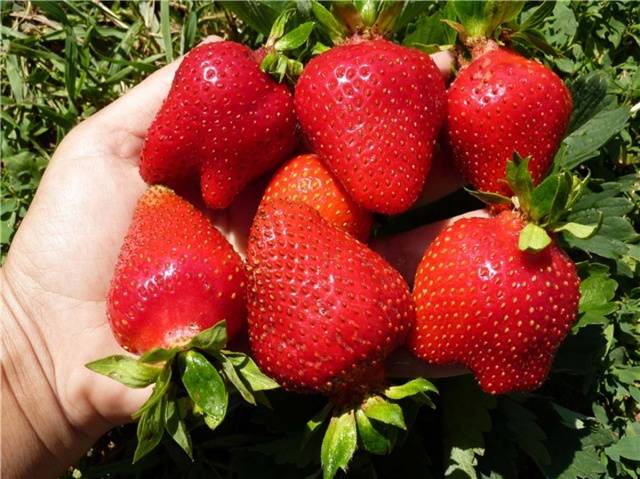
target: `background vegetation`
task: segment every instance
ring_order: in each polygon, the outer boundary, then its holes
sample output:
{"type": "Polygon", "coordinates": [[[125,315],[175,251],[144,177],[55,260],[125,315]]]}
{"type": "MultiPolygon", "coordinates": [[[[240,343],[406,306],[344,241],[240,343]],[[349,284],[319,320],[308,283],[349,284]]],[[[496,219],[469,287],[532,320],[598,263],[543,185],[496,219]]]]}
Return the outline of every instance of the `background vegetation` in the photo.
{"type": "MultiPolygon", "coordinates": [[[[601,232],[589,240],[565,239],[565,245],[578,264],[583,279],[579,321],[562,347],[546,385],[534,393],[494,397],[483,394],[467,376],[436,381],[440,393],[437,408],[414,413],[412,432],[402,439],[400,447],[389,457],[357,456],[348,477],[359,478],[485,477],[490,478],[638,478],[640,472],[640,247],[638,231],[640,208],[639,145],[640,59],[640,2],[557,2],[542,28],[547,41],[558,50],[559,56],[541,58],[567,81],[580,101],[583,118],[576,118],[557,163],[590,177],[589,190],[575,214],[580,220],[604,216],[601,232]]],[[[239,17],[211,1],[166,1],[112,2],[98,0],[79,2],[0,2],[2,48],[1,54],[1,236],[3,257],[28,207],[42,173],[58,142],[74,125],[114,99],[158,67],[184,53],[202,38],[214,33],[256,46],[265,38],[268,22],[283,5],[263,5],[256,17],[248,4],[230,5],[239,17]],[[249,28],[238,17],[251,21],[249,28]]],[[[106,435],[68,475],[75,477],[162,477],[287,478],[320,477],[313,452],[297,450],[303,424],[322,406],[322,398],[305,398],[280,392],[271,395],[274,411],[233,403],[226,423],[214,434],[194,423],[195,462],[191,462],[169,440],[148,458],[131,467],[135,432],[129,425],[106,435]]],[[[429,50],[434,44],[454,41],[438,20],[446,13],[446,3],[434,3],[396,33],[396,40],[429,50]]],[[[462,192],[449,199],[393,221],[382,228],[382,233],[457,214],[471,205],[462,192]]],[[[537,5],[530,3],[521,15],[526,18],[537,5]]]]}

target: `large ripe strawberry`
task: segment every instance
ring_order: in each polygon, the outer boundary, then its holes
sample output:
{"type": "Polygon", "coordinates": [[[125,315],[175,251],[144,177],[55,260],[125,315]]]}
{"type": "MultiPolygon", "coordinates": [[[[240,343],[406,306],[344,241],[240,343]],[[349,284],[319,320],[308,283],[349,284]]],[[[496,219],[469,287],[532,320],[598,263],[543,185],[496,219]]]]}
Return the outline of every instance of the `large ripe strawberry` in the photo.
{"type": "Polygon", "coordinates": [[[461,70],[448,91],[448,110],[447,125],[448,139],[456,165],[466,180],[479,190],[510,195],[511,190],[504,180],[505,165],[515,152],[531,158],[529,166],[534,183],[539,183],[547,172],[567,128],[572,110],[572,100],[568,89],[557,75],[540,63],[527,59],[510,50],[493,45],[493,49],[476,57],[468,66],[461,70]]]}
{"type": "Polygon", "coordinates": [[[285,200],[304,203],[318,211],[321,217],[330,223],[346,231],[359,240],[364,241],[370,233],[372,222],[371,214],[353,201],[333,175],[315,154],[304,154],[293,158],[284,164],[271,180],[263,196],[262,203],[277,200],[285,200]]]}
{"type": "Polygon", "coordinates": [[[246,317],[246,273],[240,257],[204,214],[165,186],[155,186],[146,191],[138,203],[118,259],[107,300],[107,314],[114,336],[124,349],[141,355],[137,358],[120,355],[109,356],[87,364],[88,368],[131,387],[138,388],[155,384],[153,392],[132,418],[140,420],[138,427],[138,446],[134,454],[134,463],[159,445],[165,428],[187,454],[192,457],[191,441],[178,404],[193,404],[193,410],[213,430],[224,420],[228,403],[228,386],[233,385],[246,401],[252,404],[262,400],[261,391],[277,387],[276,383],[260,373],[253,361],[242,353],[226,351],[227,339],[235,337],[242,327],[246,317]],[[188,396],[189,401],[183,401],[182,396],[188,396]]]}
{"type": "Polygon", "coordinates": [[[265,203],[259,209],[251,229],[248,252],[249,271],[248,318],[251,347],[258,364],[287,390],[322,393],[330,398],[330,403],[315,417],[306,437],[318,431],[318,425],[331,416],[322,441],[321,458],[324,479],[332,479],[339,468],[345,470],[359,444],[373,454],[386,454],[392,449],[399,429],[407,429],[401,407],[393,401],[412,396],[423,403],[430,403],[425,393],[436,389],[422,377],[411,381],[407,385],[385,388],[383,362],[390,352],[402,343],[414,319],[414,307],[406,282],[386,261],[346,232],[327,222],[311,207],[303,203],[274,200],[265,203]]]}
{"type": "Polygon", "coordinates": [[[389,214],[399,213],[409,208],[419,195],[430,167],[435,140],[445,115],[446,99],[443,79],[431,58],[418,50],[401,46],[380,38],[366,40],[359,36],[354,36],[345,42],[312,59],[307,65],[296,86],[295,93],[296,112],[305,136],[353,198],[364,207],[373,211],[389,214]]]}
{"type": "Polygon", "coordinates": [[[261,70],[252,51],[243,45],[229,41],[201,44],[186,55],[177,71],[170,92],[148,131],[141,156],[140,171],[144,180],[151,184],[162,183],[176,188],[191,180],[199,179],[204,200],[210,208],[225,208],[247,183],[276,166],[290,154],[296,143],[296,123],[292,96],[285,85],[279,84],[261,70]]]}
{"type": "Polygon", "coordinates": [[[416,273],[414,292],[417,319],[408,342],[413,353],[425,361],[436,364],[462,363],[473,371],[484,391],[495,394],[535,389],[542,384],[547,375],[556,350],[576,318],[579,295],[579,281],[574,264],[554,242],[537,253],[519,250],[519,237],[525,223],[518,213],[506,211],[496,217],[463,219],[444,230],[428,248],[416,273]]]}
{"type": "Polygon", "coordinates": [[[149,189],[140,199],[118,260],[107,300],[107,313],[113,333],[123,348],[136,354],[158,347],[167,348],[185,343],[197,334],[222,320],[226,320],[228,336],[233,338],[242,327],[246,314],[245,295],[246,275],[242,261],[232,247],[203,214],[168,188],[157,186],[149,189]]]}
{"type": "Polygon", "coordinates": [[[248,254],[249,274],[248,309],[249,332],[252,350],[259,365],[286,389],[301,391],[317,391],[328,395],[338,402],[356,400],[383,381],[383,361],[390,352],[402,343],[413,321],[414,310],[407,284],[398,273],[378,255],[343,231],[324,221],[316,211],[304,204],[276,200],[265,204],[258,211],[250,234],[248,254]]]}

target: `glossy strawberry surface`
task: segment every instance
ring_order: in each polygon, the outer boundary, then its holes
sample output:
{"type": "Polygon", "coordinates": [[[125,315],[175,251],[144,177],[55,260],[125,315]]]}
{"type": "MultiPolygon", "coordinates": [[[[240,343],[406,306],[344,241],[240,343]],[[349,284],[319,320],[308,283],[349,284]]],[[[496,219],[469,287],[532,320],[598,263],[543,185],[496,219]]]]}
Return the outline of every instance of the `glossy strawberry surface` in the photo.
{"type": "Polygon", "coordinates": [[[292,96],[285,85],[279,84],[260,69],[251,50],[242,44],[226,41],[200,45],[187,54],[177,71],[170,91],[147,134],[141,156],[140,173],[144,180],[151,184],[159,183],[178,188],[191,181],[199,181],[205,203],[212,208],[225,208],[249,181],[274,168],[290,154],[296,143],[296,122],[292,96]]]}
{"type": "Polygon", "coordinates": [[[306,66],[296,86],[295,93],[296,112],[304,133],[310,143],[354,199],[365,208],[382,213],[392,214],[404,211],[418,198],[430,167],[435,140],[445,116],[446,98],[443,79],[432,59],[420,51],[400,46],[382,39],[352,41],[333,48],[311,60],[306,66]]]}
{"type": "Polygon", "coordinates": [[[330,171],[315,154],[305,154],[293,158],[285,163],[273,177],[264,194],[262,202],[269,202],[277,199],[304,203],[318,211],[321,217],[330,223],[346,231],[359,240],[365,241],[370,233],[372,222],[371,213],[355,203],[330,171]]]}
{"type": "Polygon", "coordinates": [[[258,212],[253,225],[249,241],[248,261],[250,270],[248,295],[249,331],[252,350],[262,370],[278,381],[287,390],[322,392],[339,401],[353,399],[383,381],[383,361],[388,354],[402,343],[414,319],[414,308],[407,284],[395,270],[378,255],[348,234],[324,221],[317,212],[307,205],[276,200],[265,205],[258,212]]]}
{"type": "Polygon", "coordinates": [[[513,158],[513,153],[518,152],[522,157],[531,156],[529,167],[534,183],[539,183],[547,172],[568,126],[572,110],[572,99],[568,89],[557,75],[540,63],[525,58],[505,48],[498,48],[479,57],[460,72],[448,91],[448,108],[447,127],[448,139],[456,166],[467,181],[477,189],[507,195],[513,194],[505,181],[506,162],[513,158]]]}
{"type": "Polygon", "coordinates": [[[462,363],[472,370],[484,391],[495,394],[531,390],[539,387],[547,376],[555,352],[576,318],[579,295],[579,281],[574,264],[554,242],[538,254],[518,250],[518,236],[524,224],[514,212],[507,211],[494,218],[461,219],[443,231],[427,249],[416,274],[413,294],[416,305],[416,323],[407,343],[414,354],[429,363],[440,364],[462,363]]]}
{"type": "Polygon", "coordinates": [[[118,258],[107,301],[107,312],[110,325],[117,340],[128,351],[139,353],[158,347],[169,347],[182,344],[201,331],[210,327],[222,320],[226,320],[228,336],[232,339],[242,329],[246,316],[246,303],[245,299],[246,273],[241,259],[226,240],[203,214],[168,188],[156,186],[149,189],[140,199],[118,258]]]}

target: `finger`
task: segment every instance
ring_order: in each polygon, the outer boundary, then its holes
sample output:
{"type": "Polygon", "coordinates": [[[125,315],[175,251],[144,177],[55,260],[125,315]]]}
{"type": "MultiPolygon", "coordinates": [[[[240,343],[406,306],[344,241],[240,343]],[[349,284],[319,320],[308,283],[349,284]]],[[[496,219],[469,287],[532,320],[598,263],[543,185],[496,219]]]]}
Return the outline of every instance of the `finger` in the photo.
{"type": "Polygon", "coordinates": [[[488,210],[482,209],[465,213],[461,215],[441,221],[436,222],[405,232],[387,237],[380,238],[372,241],[370,246],[391,264],[394,268],[398,270],[408,283],[412,286],[415,273],[427,247],[441,231],[455,222],[460,219],[470,217],[489,217],[488,210]]]}
{"type": "Polygon", "coordinates": [[[422,193],[412,207],[414,208],[431,203],[450,194],[459,189],[464,185],[464,181],[453,164],[452,160],[446,149],[437,144],[434,153],[431,168],[425,182],[422,193]]]}
{"type": "Polygon", "coordinates": [[[454,62],[455,58],[453,52],[449,50],[444,51],[440,51],[430,55],[432,59],[438,68],[445,82],[448,82],[454,62]]]}
{"type": "Polygon", "coordinates": [[[224,210],[217,212],[214,217],[214,223],[242,258],[245,259],[250,228],[266,187],[270,179],[270,175],[265,175],[251,183],[237,196],[229,207],[224,210]]]}
{"type": "Polygon", "coordinates": [[[417,377],[434,378],[449,377],[471,373],[464,366],[456,364],[448,365],[435,365],[429,364],[417,358],[404,349],[398,349],[389,356],[385,364],[385,373],[387,377],[406,378],[413,378],[417,377]]]}

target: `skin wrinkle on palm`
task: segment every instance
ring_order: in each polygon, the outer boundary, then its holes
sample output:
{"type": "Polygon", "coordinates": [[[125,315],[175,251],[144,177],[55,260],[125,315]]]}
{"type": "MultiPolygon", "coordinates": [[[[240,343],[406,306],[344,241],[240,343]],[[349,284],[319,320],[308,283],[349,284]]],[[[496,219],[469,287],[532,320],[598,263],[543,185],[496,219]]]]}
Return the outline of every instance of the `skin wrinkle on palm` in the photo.
{"type": "MultiPolygon", "coordinates": [[[[17,400],[26,408],[40,411],[40,438],[36,438],[15,419],[3,430],[3,439],[9,437],[18,444],[31,444],[31,453],[6,466],[30,477],[45,477],[56,472],[51,470],[51,461],[40,452],[41,444],[63,464],[70,463],[111,427],[130,420],[130,416],[148,397],[151,389],[133,390],[88,370],[83,365],[97,358],[122,352],[109,330],[104,301],[121,244],[129,225],[136,202],[146,188],[137,167],[145,133],[167,94],[179,60],[154,73],[119,99],[74,128],[59,145],[48,166],[32,203],[14,239],[1,272],[2,298],[12,306],[2,303],[3,316],[11,314],[44,339],[41,343],[29,344],[35,353],[28,357],[12,349],[3,356],[3,360],[19,363],[23,371],[39,367],[48,373],[38,378],[39,384],[27,381],[17,400]],[[52,389],[59,412],[42,404],[40,392],[52,389]],[[70,425],[69,429],[51,427],[57,420],[70,425]]],[[[246,235],[253,210],[257,205],[263,185],[258,181],[248,187],[226,211],[212,213],[217,225],[240,252],[246,247],[246,235]]],[[[443,75],[448,76],[452,59],[450,54],[441,52],[434,56],[443,75]]],[[[21,378],[6,376],[6,380],[19,383],[21,378]]],[[[447,369],[434,370],[428,374],[441,375],[447,369]]],[[[451,191],[458,189],[459,183],[451,184],[451,191]]],[[[414,251],[415,247],[406,246],[405,251],[414,251]]],[[[19,409],[10,414],[20,416],[19,409]]],[[[12,372],[3,368],[4,375],[12,372]]]]}

